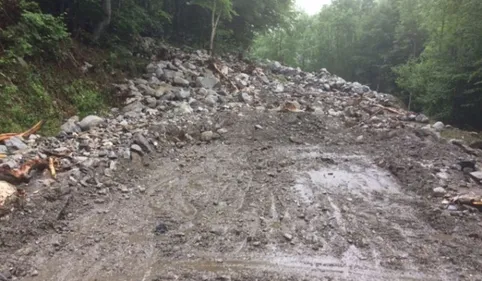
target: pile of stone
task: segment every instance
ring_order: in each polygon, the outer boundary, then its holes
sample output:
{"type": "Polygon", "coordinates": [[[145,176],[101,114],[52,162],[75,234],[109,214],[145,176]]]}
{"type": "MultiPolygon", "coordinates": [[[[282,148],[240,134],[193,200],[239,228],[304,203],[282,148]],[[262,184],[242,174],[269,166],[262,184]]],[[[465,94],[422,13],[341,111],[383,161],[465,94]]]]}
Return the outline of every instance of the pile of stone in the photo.
{"type": "MultiPolygon", "coordinates": [[[[369,87],[356,82],[348,82],[324,69],[317,72],[304,72],[298,68],[286,67],[277,62],[270,62],[266,64],[252,65],[238,60],[232,56],[225,57],[223,61],[213,62],[205,51],[186,53],[179,49],[169,48],[170,60],[153,61],[146,66],[145,75],[136,79],[126,80],[125,83],[115,85],[119,96],[125,97],[125,105],[121,108],[113,108],[109,115],[101,117],[92,115],[81,119],[75,116],[66,121],[61,127],[58,137],[43,137],[33,134],[27,139],[14,137],[0,146],[0,154],[7,154],[8,158],[1,160],[0,166],[16,169],[20,168],[24,161],[37,157],[44,159],[53,155],[59,159],[60,178],[66,179],[70,185],[79,185],[95,188],[99,194],[105,194],[106,182],[112,186],[112,176],[120,159],[129,159],[155,152],[162,145],[168,143],[179,146],[184,142],[195,141],[192,136],[187,135],[181,140],[173,138],[166,142],[166,136],[147,130],[152,126],[172,124],[181,126],[190,120],[196,120],[219,111],[247,109],[266,110],[277,109],[284,101],[296,100],[296,110],[337,118],[365,129],[384,130],[401,126],[401,121],[411,121],[427,124],[429,120],[425,115],[407,112],[397,107],[397,101],[393,96],[372,91],[369,87]],[[264,99],[267,95],[276,96],[278,101],[271,103],[264,99]]],[[[222,127],[200,132],[198,141],[211,141],[222,132],[222,127]]],[[[437,123],[432,126],[428,125],[427,129],[435,131],[444,129],[444,124],[437,123]]],[[[0,188],[12,191],[11,186],[3,183],[0,188]]],[[[0,205],[4,206],[8,200],[2,199],[0,205]]],[[[47,186],[54,181],[42,181],[47,186]]]]}

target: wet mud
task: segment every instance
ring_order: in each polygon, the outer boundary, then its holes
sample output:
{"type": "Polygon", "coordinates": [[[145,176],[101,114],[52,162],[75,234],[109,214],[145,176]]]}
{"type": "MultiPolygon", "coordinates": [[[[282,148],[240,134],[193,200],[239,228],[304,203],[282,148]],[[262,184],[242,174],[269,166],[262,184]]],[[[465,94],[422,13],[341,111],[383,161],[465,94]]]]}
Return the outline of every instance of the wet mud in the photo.
{"type": "MultiPolygon", "coordinates": [[[[424,188],[431,191],[430,180],[433,171],[418,164],[417,158],[396,152],[406,145],[404,136],[382,141],[367,133],[365,144],[354,141],[358,133],[343,127],[337,119],[323,118],[309,113],[262,113],[252,110],[242,114],[218,113],[228,132],[219,139],[206,143],[200,142],[180,148],[168,148],[152,158],[148,166],[125,161],[117,174],[133,191],[129,193],[113,192],[102,204],[86,197],[78,197],[70,218],[62,222],[66,227],[45,231],[32,235],[21,234],[22,243],[11,245],[0,256],[3,263],[26,271],[21,280],[36,281],[137,280],[144,281],[167,280],[466,280],[481,280],[482,252],[480,236],[472,236],[482,229],[479,214],[453,214],[439,208],[433,199],[427,198],[424,188]]],[[[429,161],[451,156],[455,151],[439,152],[444,144],[434,143],[425,160],[429,161]]]]}

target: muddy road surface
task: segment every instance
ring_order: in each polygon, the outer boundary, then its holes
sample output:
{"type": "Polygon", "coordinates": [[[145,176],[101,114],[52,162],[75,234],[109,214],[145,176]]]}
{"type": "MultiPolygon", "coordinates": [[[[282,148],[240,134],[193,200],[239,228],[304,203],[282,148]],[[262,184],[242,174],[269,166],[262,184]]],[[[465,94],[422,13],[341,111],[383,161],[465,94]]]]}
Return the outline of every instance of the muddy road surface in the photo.
{"type": "MultiPolygon", "coordinates": [[[[344,127],[337,118],[307,113],[290,113],[258,111],[253,109],[236,112],[219,112],[215,119],[224,124],[220,137],[207,142],[203,141],[181,147],[166,147],[159,153],[125,162],[115,175],[126,185],[114,188],[101,200],[86,193],[75,194],[66,217],[47,220],[40,225],[19,216],[3,226],[3,241],[12,241],[3,245],[0,257],[3,264],[8,264],[15,280],[38,281],[92,281],[229,280],[475,280],[482,280],[482,247],[480,214],[468,212],[450,212],[439,207],[439,199],[431,198],[433,172],[427,163],[452,158],[454,153],[443,143],[418,138],[407,129],[387,140],[366,133],[362,142],[359,133],[344,127]],[[424,165],[415,164],[420,155],[424,155],[424,165]],[[411,153],[407,153],[407,147],[412,147],[411,153]]],[[[41,212],[58,211],[57,203],[49,203],[41,212]]],[[[152,129],[165,134],[168,129],[153,125],[152,129]]],[[[192,124],[193,128],[201,129],[204,123],[192,124]]]]}

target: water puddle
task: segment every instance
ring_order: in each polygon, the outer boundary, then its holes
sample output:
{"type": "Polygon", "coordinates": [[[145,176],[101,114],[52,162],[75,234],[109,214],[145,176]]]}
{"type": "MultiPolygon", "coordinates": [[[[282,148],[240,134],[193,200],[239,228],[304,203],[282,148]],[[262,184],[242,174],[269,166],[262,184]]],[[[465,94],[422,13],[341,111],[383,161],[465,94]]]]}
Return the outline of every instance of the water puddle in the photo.
{"type": "Polygon", "coordinates": [[[346,189],[354,191],[378,191],[383,192],[398,193],[398,185],[386,172],[373,168],[365,168],[355,165],[351,165],[343,169],[338,169],[338,167],[328,168],[323,168],[306,172],[309,176],[312,183],[325,189],[346,189]]]}
{"type": "Polygon", "coordinates": [[[335,164],[327,164],[315,169],[311,169],[299,172],[293,188],[304,202],[311,203],[318,194],[343,193],[356,195],[366,197],[374,192],[396,194],[400,194],[400,188],[397,182],[390,173],[377,167],[375,164],[371,164],[367,158],[360,155],[340,155],[336,156],[332,154],[323,154],[313,151],[299,154],[298,155],[302,159],[311,161],[320,157],[333,160],[335,164]]]}

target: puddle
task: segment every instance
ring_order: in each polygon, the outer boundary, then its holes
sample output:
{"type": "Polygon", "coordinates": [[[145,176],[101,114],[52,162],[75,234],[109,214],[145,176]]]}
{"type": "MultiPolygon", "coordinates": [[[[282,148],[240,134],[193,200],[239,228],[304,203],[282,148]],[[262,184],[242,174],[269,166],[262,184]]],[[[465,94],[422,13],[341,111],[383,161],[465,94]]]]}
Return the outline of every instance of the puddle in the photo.
{"type": "Polygon", "coordinates": [[[328,165],[317,169],[313,169],[300,172],[293,188],[304,202],[311,203],[318,194],[323,194],[338,193],[342,192],[362,196],[367,196],[374,192],[396,194],[400,194],[400,188],[398,183],[389,172],[381,169],[375,165],[369,163],[368,159],[360,155],[346,156],[340,156],[333,158],[333,155],[325,154],[321,154],[318,152],[307,152],[303,159],[311,159],[319,157],[327,157],[332,159],[338,164],[328,165]]]}
{"type": "Polygon", "coordinates": [[[383,192],[398,193],[398,185],[386,172],[373,168],[366,169],[360,166],[352,165],[346,169],[342,170],[335,169],[338,167],[328,168],[323,168],[318,170],[306,171],[313,184],[325,189],[337,190],[342,189],[348,189],[354,191],[378,191],[383,192]]]}

